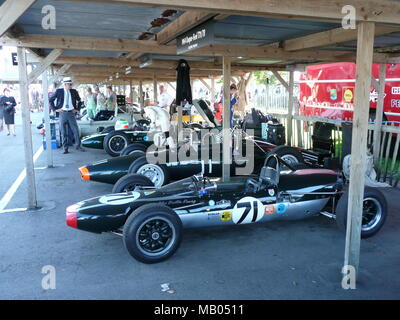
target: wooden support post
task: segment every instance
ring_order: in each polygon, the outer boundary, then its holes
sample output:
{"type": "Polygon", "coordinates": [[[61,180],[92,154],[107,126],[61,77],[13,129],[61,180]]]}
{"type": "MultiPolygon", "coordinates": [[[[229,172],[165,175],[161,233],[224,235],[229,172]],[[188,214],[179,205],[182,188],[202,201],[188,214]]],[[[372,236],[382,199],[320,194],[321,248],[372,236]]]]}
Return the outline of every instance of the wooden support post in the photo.
{"type": "Polygon", "coordinates": [[[293,125],[293,120],[292,122],[293,116],[294,95],[294,71],[290,71],[289,74],[289,85],[288,90],[289,96],[288,103],[288,107],[287,128],[287,145],[291,146],[292,145],[293,125]]]}
{"type": "Polygon", "coordinates": [[[143,110],[144,106],[143,85],[143,83],[141,79],[139,82],[139,105],[142,110],[143,110]]]}
{"type": "Polygon", "coordinates": [[[63,53],[63,50],[57,49],[53,49],[48,55],[45,59],[43,59],[41,63],[29,74],[28,78],[28,82],[31,83],[37,79],[57,58],[63,53]]]}
{"type": "Polygon", "coordinates": [[[1,4],[0,11],[0,36],[2,36],[24,13],[36,0],[17,0],[19,1],[11,0],[6,0],[1,4]]]}
{"type": "Polygon", "coordinates": [[[182,142],[183,138],[183,131],[182,133],[183,128],[183,124],[182,120],[183,116],[183,110],[182,103],[177,106],[178,117],[177,118],[178,140],[178,144],[182,142]]]}
{"type": "Polygon", "coordinates": [[[223,109],[223,165],[223,181],[230,181],[230,172],[232,152],[231,153],[232,146],[231,124],[231,109],[230,102],[231,104],[230,93],[231,69],[231,58],[224,56],[223,59],[223,75],[224,79],[223,86],[224,90],[223,109]]]}
{"type": "Polygon", "coordinates": [[[154,98],[154,105],[157,105],[158,103],[158,95],[157,80],[158,79],[154,78],[153,85],[154,95],[153,100],[154,98]]]}
{"type": "Polygon", "coordinates": [[[133,80],[130,80],[129,88],[130,96],[131,104],[133,104],[133,80]]]}
{"type": "Polygon", "coordinates": [[[175,91],[176,91],[176,87],[170,82],[168,82],[168,85],[175,91]]]}
{"type": "Polygon", "coordinates": [[[50,79],[48,82],[54,82],[58,81],[59,78],[70,69],[72,65],[70,64],[64,64],[50,79]]]}
{"type": "Polygon", "coordinates": [[[37,208],[37,199],[35,177],[33,155],[31,124],[29,102],[29,84],[28,80],[26,59],[25,48],[19,46],[17,50],[18,59],[18,63],[19,75],[20,93],[22,116],[22,120],[24,140],[25,165],[26,167],[27,192],[28,198],[28,207],[32,209],[37,208]]]}
{"type": "Polygon", "coordinates": [[[211,79],[211,99],[210,99],[213,110],[214,109],[215,99],[216,92],[215,91],[215,80],[213,76],[211,79]]]}
{"type": "Polygon", "coordinates": [[[381,134],[383,114],[384,103],[385,93],[385,88],[386,82],[385,84],[386,74],[386,64],[380,64],[379,80],[378,89],[378,98],[376,112],[376,116],[374,128],[373,150],[374,162],[376,166],[378,164],[380,148],[381,146],[381,134]]]}
{"type": "Polygon", "coordinates": [[[356,82],[352,138],[351,161],[347,224],[346,240],[344,264],[347,269],[350,266],[354,268],[356,273],[355,276],[358,277],[362,218],[363,199],[365,179],[366,159],[369,109],[371,77],[373,58],[373,53],[375,25],[373,22],[360,22],[358,26],[356,82]]]}
{"type": "Polygon", "coordinates": [[[201,83],[205,86],[207,90],[211,91],[211,89],[209,85],[204,79],[201,78],[199,79],[201,83]]]}
{"type": "Polygon", "coordinates": [[[47,163],[47,167],[49,168],[53,168],[53,161],[52,140],[51,134],[50,119],[49,101],[48,90],[48,70],[45,70],[42,74],[42,88],[43,92],[44,108],[45,129],[46,135],[46,147],[47,163]]]}
{"type": "Polygon", "coordinates": [[[279,81],[286,89],[287,90],[289,91],[289,85],[282,77],[279,73],[278,71],[274,70],[272,70],[272,72],[274,75],[279,81]]]}

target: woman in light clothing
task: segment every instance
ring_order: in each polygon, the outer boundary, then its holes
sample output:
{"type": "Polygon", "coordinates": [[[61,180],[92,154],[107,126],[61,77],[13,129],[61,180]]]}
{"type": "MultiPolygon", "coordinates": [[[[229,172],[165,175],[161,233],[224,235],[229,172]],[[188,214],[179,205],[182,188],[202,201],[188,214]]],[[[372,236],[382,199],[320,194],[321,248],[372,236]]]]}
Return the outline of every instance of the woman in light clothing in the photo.
{"type": "Polygon", "coordinates": [[[93,93],[91,88],[89,87],[88,86],[87,91],[85,106],[86,105],[87,112],[89,119],[94,119],[96,115],[96,106],[97,108],[96,101],[96,95],[93,93]]]}
{"type": "Polygon", "coordinates": [[[96,87],[95,92],[97,96],[97,98],[96,105],[97,103],[96,113],[106,110],[106,98],[104,94],[102,93],[98,87],[96,87]]]}

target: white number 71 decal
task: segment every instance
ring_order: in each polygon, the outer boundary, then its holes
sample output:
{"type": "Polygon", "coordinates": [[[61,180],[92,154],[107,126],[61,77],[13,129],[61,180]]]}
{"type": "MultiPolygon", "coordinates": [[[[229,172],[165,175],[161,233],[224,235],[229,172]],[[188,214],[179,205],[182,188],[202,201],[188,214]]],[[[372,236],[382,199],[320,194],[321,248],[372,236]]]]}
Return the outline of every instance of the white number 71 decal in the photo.
{"type": "Polygon", "coordinates": [[[257,222],[263,217],[264,213],[264,206],[261,201],[255,198],[251,197],[245,197],[237,202],[234,208],[232,214],[232,219],[235,224],[245,224],[257,222]]]}

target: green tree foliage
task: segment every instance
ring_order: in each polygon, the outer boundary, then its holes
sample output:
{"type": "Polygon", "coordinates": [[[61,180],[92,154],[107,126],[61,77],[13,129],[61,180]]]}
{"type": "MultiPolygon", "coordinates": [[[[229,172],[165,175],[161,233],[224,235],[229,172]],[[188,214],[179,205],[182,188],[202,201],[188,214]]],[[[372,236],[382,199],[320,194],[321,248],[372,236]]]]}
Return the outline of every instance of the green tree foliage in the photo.
{"type": "MultiPolygon", "coordinates": [[[[271,71],[258,71],[254,72],[254,78],[256,82],[256,83],[261,84],[266,86],[271,85],[279,85],[280,83],[279,81],[271,71]]],[[[284,79],[288,82],[288,72],[279,72],[279,73],[282,77],[284,79]]]]}

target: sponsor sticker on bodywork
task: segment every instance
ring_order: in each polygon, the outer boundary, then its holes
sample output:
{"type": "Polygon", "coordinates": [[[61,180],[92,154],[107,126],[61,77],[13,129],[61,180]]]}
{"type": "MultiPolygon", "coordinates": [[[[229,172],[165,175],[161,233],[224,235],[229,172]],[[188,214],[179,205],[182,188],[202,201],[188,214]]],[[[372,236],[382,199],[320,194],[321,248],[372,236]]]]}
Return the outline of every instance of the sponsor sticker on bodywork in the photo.
{"type": "Polygon", "coordinates": [[[271,214],[275,213],[275,209],[274,205],[266,205],[264,209],[265,214],[271,214]]]}
{"type": "Polygon", "coordinates": [[[223,211],[220,215],[221,220],[224,221],[228,221],[232,220],[232,213],[229,211],[223,211]]]}
{"type": "Polygon", "coordinates": [[[279,203],[281,204],[278,204],[276,208],[276,212],[279,214],[284,214],[286,212],[287,208],[287,204],[283,203],[279,203]]]}

